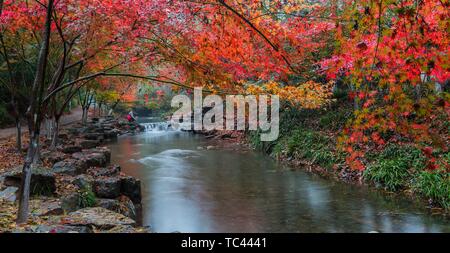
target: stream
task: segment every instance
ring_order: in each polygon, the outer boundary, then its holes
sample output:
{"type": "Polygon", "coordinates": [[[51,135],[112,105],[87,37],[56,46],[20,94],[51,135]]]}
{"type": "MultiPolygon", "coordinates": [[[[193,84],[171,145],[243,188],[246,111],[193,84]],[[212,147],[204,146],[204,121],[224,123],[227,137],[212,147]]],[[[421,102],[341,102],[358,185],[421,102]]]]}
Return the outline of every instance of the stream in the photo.
{"type": "Polygon", "coordinates": [[[211,141],[199,136],[184,132],[171,130],[167,123],[145,123],[147,131],[139,135],[119,137],[117,142],[110,144],[113,163],[120,164],[124,173],[137,177],[142,181],[143,225],[148,226],[155,232],[221,232],[225,233],[258,232],[356,232],[367,233],[373,231],[384,232],[450,232],[450,221],[441,215],[430,215],[423,205],[408,198],[384,193],[367,187],[351,185],[321,178],[300,170],[291,171],[262,153],[235,149],[207,149],[211,141]]]}

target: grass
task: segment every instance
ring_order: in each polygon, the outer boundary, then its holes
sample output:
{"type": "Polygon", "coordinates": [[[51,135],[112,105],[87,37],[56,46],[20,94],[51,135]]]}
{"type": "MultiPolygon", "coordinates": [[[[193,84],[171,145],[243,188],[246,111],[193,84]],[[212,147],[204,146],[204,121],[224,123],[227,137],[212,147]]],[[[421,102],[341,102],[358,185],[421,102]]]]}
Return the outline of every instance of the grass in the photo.
{"type": "Polygon", "coordinates": [[[341,164],[344,158],[342,154],[335,151],[335,144],[333,136],[329,136],[321,129],[330,129],[330,124],[335,129],[340,129],[345,123],[348,116],[348,111],[343,110],[338,112],[334,111],[316,110],[296,110],[289,107],[285,107],[280,116],[280,139],[271,143],[262,143],[259,138],[259,132],[253,132],[249,133],[251,145],[257,149],[262,150],[271,155],[277,157],[281,155],[294,158],[307,160],[326,169],[330,169],[336,164],[341,164]]]}
{"type": "Polygon", "coordinates": [[[409,183],[407,183],[411,176],[407,163],[402,159],[394,159],[392,160],[388,159],[384,159],[376,162],[372,165],[367,168],[364,172],[364,178],[368,181],[376,184],[374,185],[380,186],[389,191],[396,191],[401,189],[405,187],[409,183]]]}
{"type": "Polygon", "coordinates": [[[414,147],[394,145],[390,144],[380,154],[368,154],[367,158],[372,161],[372,162],[365,171],[363,175],[366,181],[374,183],[378,186],[380,186],[389,191],[395,191],[407,188],[411,185],[411,181],[418,171],[424,168],[426,159],[422,154],[422,152],[414,147]]]}
{"type": "Polygon", "coordinates": [[[450,173],[443,171],[436,171],[432,172],[428,171],[421,171],[418,175],[416,179],[414,180],[413,189],[420,194],[432,200],[437,204],[448,210],[450,209],[450,173]]]}
{"type": "MultiPolygon", "coordinates": [[[[347,105],[334,108],[330,107],[326,110],[297,110],[285,105],[280,113],[280,138],[276,141],[269,143],[261,143],[259,137],[260,132],[253,132],[249,134],[251,144],[256,148],[262,150],[274,157],[294,158],[308,161],[330,171],[336,164],[338,168],[345,163],[345,154],[336,150],[336,138],[352,114],[351,106],[347,105]]],[[[389,144],[380,152],[366,153],[365,157],[368,162],[367,168],[363,173],[363,179],[368,183],[392,192],[404,190],[409,190],[428,199],[432,199],[433,203],[441,206],[450,211],[450,173],[444,169],[450,162],[450,153],[436,150],[433,155],[444,161],[439,170],[431,171],[426,170],[428,159],[421,150],[411,145],[401,144],[389,144]]]]}
{"type": "Polygon", "coordinates": [[[335,164],[339,162],[332,148],[333,144],[330,138],[323,135],[317,132],[306,129],[300,128],[294,130],[290,135],[286,142],[281,145],[285,145],[288,156],[292,156],[296,158],[306,159],[317,165],[330,169],[335,164]]]}
{"type": "MultiPolygon", "coordinates": [[[[431,199],[433,203],[439,205],[448,210],[450,209],[450,173],[445,171],[443,163],[441,168],[434,171],[430,171],[426,170],[427,159],[419,149],[409,146],[389,145],[384,151],[379,154],[372,154],[367,156],[374,160],[364,173],[364,177],[368,182],[373,183],[390,191],[396,191],[404,189],[411,189],[416,193],[426,198],[431,199]]],[[[450,158],[450,152],[444,153],[436,151],[435,156],[441,156],[448,165],[450,158]]]]}

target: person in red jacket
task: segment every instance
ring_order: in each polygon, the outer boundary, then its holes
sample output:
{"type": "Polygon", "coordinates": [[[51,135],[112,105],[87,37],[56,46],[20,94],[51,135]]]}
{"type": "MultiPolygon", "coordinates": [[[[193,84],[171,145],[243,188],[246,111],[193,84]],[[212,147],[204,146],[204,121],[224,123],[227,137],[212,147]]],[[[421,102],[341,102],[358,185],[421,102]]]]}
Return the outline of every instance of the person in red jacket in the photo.
{"type": "Polygon", "coordinates": [[[130,111],[127,116],[127,120],[130,122],[132,122],[136,121],[133,111],[130,111]]]}

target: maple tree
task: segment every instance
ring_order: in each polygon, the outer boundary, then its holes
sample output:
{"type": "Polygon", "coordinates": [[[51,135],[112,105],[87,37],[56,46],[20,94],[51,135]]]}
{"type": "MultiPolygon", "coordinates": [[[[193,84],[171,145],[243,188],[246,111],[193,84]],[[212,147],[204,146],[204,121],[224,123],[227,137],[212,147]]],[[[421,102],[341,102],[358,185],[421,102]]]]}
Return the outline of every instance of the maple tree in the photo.
{"type": "MultiPolygon", "coordinates": [[[[450,78],[448,52],[450,48],[448,31],[450,14],[448,1],[386,1],[347,1],[340,19],[348,21],[337,23],[336,40],[339,44],[334,55],[322,63],[330,78],[335,78],[339,75],[343,76],[352,86],[353,91],[351,95],[355,102],[355,119],[351,121],[340,141],[350,154],[348,161],[354,168],[364,170],[363,158],[369,144],[374,144],[379,148],[390,142],[400,142],[411,141],[424,149],[448,150],[448,131],[442,123],[449,120],[449,94],[443,91],[443,86],[450,78]]],[[[428,168],[437,168],[433,158],[428,168]]]]}
{"type": "MultiPolygon", "coordinates": [[[[448,131],[442,122],[448,121],[450,98],[445,84],[449,79],[449,1],[433,0],[367,0],[293,1],[231,0],[206,1],[202,0],[56,0],[39,1],[27,0],[1,0],[0,5],[0,56],[5,64],[0,71],[2,83],[9,91],[16,116],[21,87],[27,90],[27,115],[31,147],[27,151],[19,215],[19,223],[26,220],[30,172],[38,157],[41,122],[46,118],[51,124],[49,135],[54,149],[58,143],[59,121],[71,100],[77,97],[83,109],[83,123],[87,121],[89,106],[95,100],[100,105],[106,104],[113,109],[118,102],[134,100],[139,82],[172,85],[174,89],[190,90],[201,85],[205,91],[220,94],[277,94],[297,107],[311,109],[320,107],[331,102],[332,89],[336,80],[348,84],[355,107],[355,114],[339,140],[340,146],[349,153],[347,161],[354,169],[365,169],[364,153],[370,148],[381,148],[388,142],[412,142],[421,147],[430,159],[429,168],[436,168],[437,158],[433,157],[433,148],[448,149],[448,131]]],[[[20,121],[17,115],[18,130],[17,147],[21,147],[20,121]]]]}

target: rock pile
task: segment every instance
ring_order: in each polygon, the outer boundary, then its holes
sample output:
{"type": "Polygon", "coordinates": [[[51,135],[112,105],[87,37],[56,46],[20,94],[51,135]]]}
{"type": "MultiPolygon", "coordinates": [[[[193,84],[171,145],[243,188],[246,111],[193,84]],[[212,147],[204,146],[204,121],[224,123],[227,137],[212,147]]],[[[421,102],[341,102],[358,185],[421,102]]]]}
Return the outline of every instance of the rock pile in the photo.
{"type": "MultiPolygon", "coordinates": [[[[30,206],[32,215],[49,217],[50,224],[28,227],[26,231],[21,232],[55,233],[76,232],[80,233],[93,232],[148,232],[144,229],[136,228],[141,202],[141,184],[139,180],[122,173],[119,165],[110,165],[111,153],[109,149],[100,145],[123,134],[132,134],[145,130],[141,125],[107,117],[105,118],[95,118],[85,126],[79,125],[72,125],[59,135],[61,145],[57,147],[57,152],[44,151],[40,153],[45,166],[32,169],[31,186],[32,199],[30,206]]],[[[0,176],[3,182],[3,188],[0,183],[0,199],[13,202],[17,200],[17,193],[20,186],[22,173],[21,168],[16,168],[0,176]]]]}

